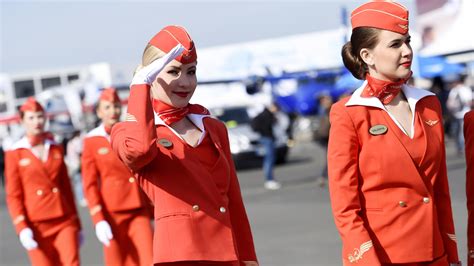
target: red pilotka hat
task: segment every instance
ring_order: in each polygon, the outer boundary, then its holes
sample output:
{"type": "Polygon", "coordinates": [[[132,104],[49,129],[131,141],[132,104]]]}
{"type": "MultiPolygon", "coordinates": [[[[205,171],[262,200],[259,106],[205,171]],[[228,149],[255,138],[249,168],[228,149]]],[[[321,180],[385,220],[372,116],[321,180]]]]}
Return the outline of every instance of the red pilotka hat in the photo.
{"type": "Polygon", "coordinates": [[[33,97],[29,97],[21,106],[19,110],[21,112],[31,111],[32,112],[44,112],[44,109],[39,102],[36,101],[33,97]]]}
{"type": "Polygon", "coordinates": [[[115,88],[109,87],[105,88],[104,88],[101,93],[99,99],[100,100],[106,101],[114,103],[119,102],[119,103],[121,102],[119,97],[115,88]]]}
{"type": "Polygon", "coordinates": [[[352,29],[359,27],[371,27],[394,32],[404,35],[408,32],[408,22],[409,13],[407,8],[400,4],[392,1],[375,0],[364,4],[352,11],[351,18],[352,29]]]}
{"type": "Polygon", "coordinates": [[[170,52],[172,48],[179,44],[182,44],[185,50],[175,59],[180,62],[184,64],[195,62],[197,59],[197,55],[194,43],[186,29],[180,26],[173,25],[164,27],[160,32],[158,32],[148,43],[166,53],[170,52]]]}

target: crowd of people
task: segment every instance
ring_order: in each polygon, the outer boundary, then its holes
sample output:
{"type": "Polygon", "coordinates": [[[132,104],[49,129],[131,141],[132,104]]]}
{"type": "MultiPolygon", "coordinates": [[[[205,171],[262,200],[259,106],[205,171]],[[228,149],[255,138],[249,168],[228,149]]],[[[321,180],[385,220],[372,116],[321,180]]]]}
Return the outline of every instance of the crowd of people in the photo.
{"type": "MultiPolygon", "coordinates": [[[[76,204],[87,206],[98,241],[103,245],[104,265],[183,265],[258,266],[251,228],[242,197],[225,124],[213,117],[204,106],[189,103],[197,85],[197,51],[193,39],[182,26],[166,26],[148,41],[132,80],[125,121],[121,121],[121,103],[115,88],[104,88],[95,109],[100,124],[83,136],[77,131],[67,145],[67,152],[45,129],[46,115],[42,105],[30,97],[20,108],[21,122],[25,130],[25,136],[13,144],[5,154],[6,200],[14,228],[33,265],[80,265],[79,247],[84,238],[76,204]]],[[[459,154],[465,154],[467,163],[466,190],[468,197],[468,265],[474,265],[474,117],[472,109],[472,91],[460,77],[449,80],[451,89],[444,108],[434,93],[407,85],[410,78],[413,53],[410,43],[408,11],[403,5],[390,1],[371,1],[360,6],[351,13],[352,36],[342,48],[343,63],[353,76],[366,82],[350,95],[336,101],[328,94],[317,95],[319,127],[313,138],[327,153],[327,161],[317,176],[320,186],[328,184],[335,223],[342,240],[342,265],[381,265],[430,266],[462,265],[458,256],[447,173],[444,130],[445,110],[451,114],[452,132],[459,154]]],[[[281,185],[274,177],[275,151],[273,129],[279,105],[271,104],[252,121],[252,128],[261,135],[260,143],[265,149],[263,163],[264,187],[271,190],[281,189],[281,185]]]]}

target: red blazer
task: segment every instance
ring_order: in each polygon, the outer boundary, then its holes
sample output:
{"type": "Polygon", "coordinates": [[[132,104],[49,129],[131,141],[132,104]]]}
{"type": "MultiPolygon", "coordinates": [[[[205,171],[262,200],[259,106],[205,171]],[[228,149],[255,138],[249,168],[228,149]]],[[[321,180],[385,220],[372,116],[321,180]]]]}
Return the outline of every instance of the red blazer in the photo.
{"type": "Polygon", "coordinates": [[[82,167],[83,185],[90,211],[94,224],[105,219],[104,213],[109,212],[128,211],[147,207],[148,200],[141,190],[135,178],[128,168],[124,165],[113,151],[110,144],[109,137],[102,125],[87,133],[84,142],[81,166],[82,167]]]}
{"type": "Polygon", "coordinates": [[[466,159],[466,194],[467,198],[468,220],[468,231],[467,229],[468,237],[468,266],[474,266],[474,111],[470,111],[465,115],[464,120],[465,153],[466,159]]]}
{"type": "Polygon", "coordinates": [[[416,106],[415,113],[421,116],[426,143],[421,144],[425,150],[421,165],[416,165],[394,130],[401,130],[397,127],[389,126],[393,122],[378,99],[359,97],[364,85],[355,91],[352,97],[344,99],[333,105],[330,115],[331,126],[328,153],[329,187],[334,218],[343,242],[342,254],[344,265],[359,263],[363,265],[381,265],[381,263],[406,263],[432,260],[443,255],[444,249],[450,262],[458,262],[457,246],[454,230],[446,166],[444,138],[440,105],[433,93],[404,86],[403,90],[412,109],[416,106]],[[377,125],[384,125],[389,129],[385,133],[378,131],[373,135],[368,131],[377,125]]]}
{"type": "Polygon", "coordinates": [[[135,172],[140,184],[155,205],[154,263],[193,260],[228,261],[249,261],[256,260],[251,230],[242,200],[238,181],[231,156],[226,128],[224,124],[212,118],[205,118],[201,120],[205,129],[219,152],[219,158],[211,174],[199,163],[197,156],[190,154],[191,147],[183,141],[166,126],[155,126],[154,117],[149,94],[149,86],[140,85],[133,87],[130,94],[127,121],[115,125],[112,130],[112,146],[122,160],[135,172]],[[219,190],[211,175],[219,178],[219,187],[224,187],[224,191],[219,190]]]}
{"type": "Polygon", "coordinates": [[[53,142],[48,140],[45,141],[45,155],[47,159],[45,162],[37,158],[32,152],[26,136],[13,145],[12,149],[6,152],[6,197],[8,208],[14,224],[17,233],[27,227],[33,227],[35,223],[42,222],[47,222],[59,218],[70,218],[80,227],[78,216],[66,166],[63,157],[63,151],[61,147],[53,142]]]}

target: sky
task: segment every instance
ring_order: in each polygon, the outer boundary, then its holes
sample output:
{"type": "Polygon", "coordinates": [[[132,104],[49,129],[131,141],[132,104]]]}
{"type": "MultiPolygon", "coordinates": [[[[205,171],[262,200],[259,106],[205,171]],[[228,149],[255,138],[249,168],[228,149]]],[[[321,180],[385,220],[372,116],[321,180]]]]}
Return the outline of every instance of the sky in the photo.
{"type": "MultiPolygon", "coordinates": [[[[19,73],[45,69],[56,69],[64,67],[90,64],[98,62],[108,62],[114,64],[125,64],[138,62],[146,44],[153,35],[166,25],[173,24],[183,25],[189,31],[195,42],[199,52],[199,48],[264,39],[337,28],[341,25],[341,7],[346,6],[349,11],[366,1],[354,0],[338,0],[274,1],[266,0],[248,1],[240,0],[200,1],[112,1],[108,0],[96,1],[76,0],[48,1],[0,0],[0,72],[9,73],[19,73]]],[[[410,9],[414,6],[413,1],[401,1],[410,9]]]]}

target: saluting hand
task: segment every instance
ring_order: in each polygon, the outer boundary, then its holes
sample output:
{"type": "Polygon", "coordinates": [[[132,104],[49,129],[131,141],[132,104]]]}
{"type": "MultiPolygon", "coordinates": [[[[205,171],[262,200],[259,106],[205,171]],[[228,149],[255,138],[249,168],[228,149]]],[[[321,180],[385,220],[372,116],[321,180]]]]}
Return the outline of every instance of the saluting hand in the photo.
{"type": "Polygon", "coordinates": [[[109,245],[110,247],[110,240],[114,239],[113,238],[113,236],[111,228],[108,222],[104,220],[100,221],[95,225],[95,232],[98,239],[101,243],[108,247],[109,245]]]}
{"type": "Polygon", "coordinates": [[[184,49],[184,48],[180,43],[164,56],[154,61],[150,64],[144,67],[137,72],[134,76],[132,80],[132,85],[145,84],[151,85],[151,83],[155,80],[157,76],[164,67],[170,62],[180,55],[184,49]]]}
{"type": "Polygon", "coordinates": [[[28,251],[34,249],[38,247],[38,243],[34,240],[33,235],[33,231],[29,228],[25,228],[21,230],[19,234],[19,239],[23,247],[28,251]]]}

